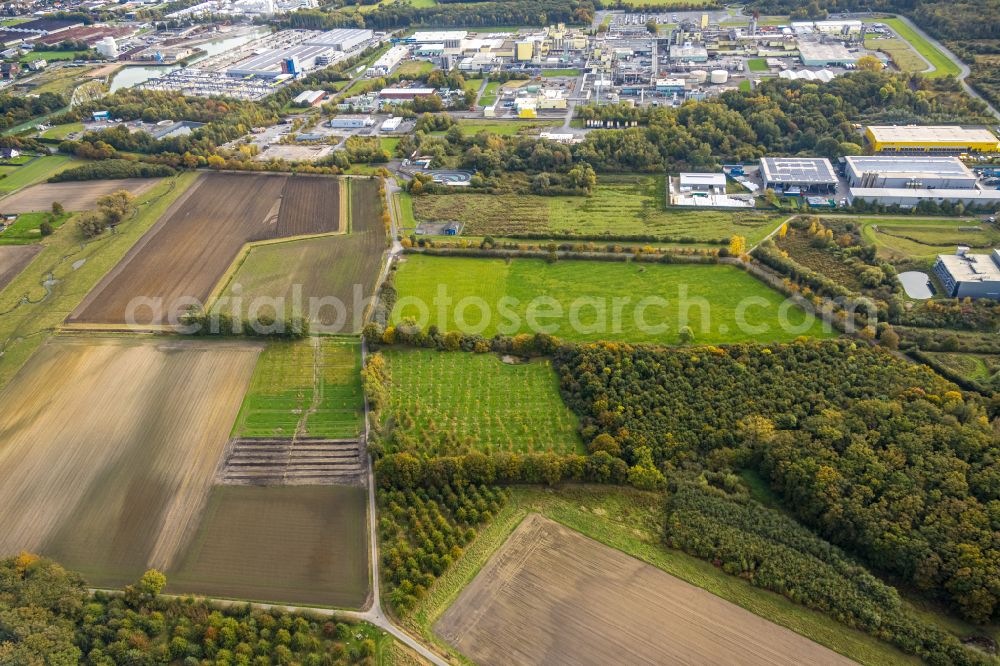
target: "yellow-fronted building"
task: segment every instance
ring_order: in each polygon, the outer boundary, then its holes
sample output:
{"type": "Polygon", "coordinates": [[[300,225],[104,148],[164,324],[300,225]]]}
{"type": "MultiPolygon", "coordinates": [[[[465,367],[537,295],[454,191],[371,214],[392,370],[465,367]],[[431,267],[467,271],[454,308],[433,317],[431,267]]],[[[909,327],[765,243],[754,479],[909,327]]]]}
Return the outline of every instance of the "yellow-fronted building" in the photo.
{"type": "Polygon", "coordinates": [[[1000,152],[1000,141],[990,130],[983,128],[968,128],[960,126],[867,126],[866,137],[875,152],[884,153],[900,152],[909,154],[922,152],[929,153],[1000,152]]]}

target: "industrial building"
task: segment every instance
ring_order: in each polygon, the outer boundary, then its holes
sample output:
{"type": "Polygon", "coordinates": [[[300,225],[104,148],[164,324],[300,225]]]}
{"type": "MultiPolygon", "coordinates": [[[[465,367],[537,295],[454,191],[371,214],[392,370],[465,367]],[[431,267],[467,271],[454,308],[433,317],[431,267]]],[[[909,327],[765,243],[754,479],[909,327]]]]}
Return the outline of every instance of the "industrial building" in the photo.
{"type": "Polygon", "coordinates": [[[966,152],[1000,152],[1000,141],[990,130],[983,128],[967,128],[960,126],[909,126],[869,126],[866,130],[866,138],[876,152],[927,153],[956,154],[966,152]]]}
{"type": "Polygon", "coordinates": [[[331,128],[342,129],[361,129],[374,126],[375,121],[372,116],[362,115],[340,115],[332,117],[328,124],[331,128]]]}
{"type": "Polygon", "coordinates": [[[390,132],[397,131],[402,124],[403,118],[399,116],[393,116],[383,122],[381,126],[381,131],[386,132],[390,132]]]}
{"type": "Polygon", "coordinates": [[[995,249],[989,254],[969,254],[969,247],[959,246],[954,255],[939,255],[934,265],[934,271],[941,282],[947,295],[954,298],[988,298],[1000,300],[1000,250],[995,249]]]}
{"type": "Polygon", "coordinates": [[[978,180],[975,174],[956,157],[946,156],[849,156],[844,158],[846,176],[851,187],[867,188],[898,188],[971,189],[975,188],[978,180]]]}
{"type": "Polygon", "coordinates": [[[670,60],[677,62],[685,62],[704,63],[708,61],[708,52],[706,47],[687,45],[671,45],[669,51],[670,60]]]}
{"type": "Polygon", "coordinates": [[[370,78],[375,77],[386,76],[401,62],[409,55],[409,47],[402,45],[395,45],[375,61],[366,71],[366,76],[370,78]]]}
{"type": "Polygon", "coordinates": [[[800,158],[770,157],[760,159],[760,172],[764,187],[783,192],[791,188],[798,188],[802,191],[815,192],[832,192],[836,190],[838,180],[830,161],[825,158],[800,158]]]}
{"type": "Polygon", "coordinates": [[[301,42],[306,46],[317,46],[331,48],[337,51],[349,51],[373,39],[374,35],[373,31],[368,29],[333,29],[301,42]]]}
{"type": "Polygon", "coordinates": [[[701,173],[683,172],[679,174],[679,191],[683,193],[688,193],[725,194],[726,190],[726,176],[722,173],[701,173]]]}
{"type": "Polygon", "coordinates": [[[852,53],[841,43],[825,43],[801,41],[799,45],[800,58],[803,65],[812,67],[845,66],[855,65],[859,57],[852,53]]]}
{"type": "Polygon", "coordinates": [[[403,43],[420,45],[433,44],[440,44],[443,49],[452,50],[457,50],[461,48],[462,41],[465,39],[468,33],[462,30],[454,30],[450,31],[417,31],[412,35],[403,39],[403,43]]]}
{"type": "Polygon", "coordinates": [[[321,90],[305,90],[293,99],[293,104],[309,106],[316,106],[322,103],[326,95],[325,91],[321,90]]]}
{"type": "Polygon", "coordinates": [[[232,77],[243,78],[253,76],[261,78],[275,78],[283,74],[290,74],[294,76],[306,71],[327,65],[335,61],[337,50],[328,46],[312,46],[304,44],[299,44],[286,48],[276,49],[255,55],[227,69],[226,74],[232,77]]]}
{"type": "Polygon", "coordinates": [[[412,88],[387,88],[383,89],[379,92],[379,96],[382,100],[390,102],[411,101],[418,96],[423,96],[435,94],[435,88],[422,88],[414,87],[412,88]]]}

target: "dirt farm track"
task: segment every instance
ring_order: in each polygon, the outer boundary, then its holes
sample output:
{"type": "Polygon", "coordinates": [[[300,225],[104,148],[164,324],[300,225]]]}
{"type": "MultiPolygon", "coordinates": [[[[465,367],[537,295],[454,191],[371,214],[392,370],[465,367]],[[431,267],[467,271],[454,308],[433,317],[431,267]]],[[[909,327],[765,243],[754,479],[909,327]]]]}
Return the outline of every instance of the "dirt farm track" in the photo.
{"type": "Polygon", "coordinates": [[[181,312],[192,299],[204,304],[213,289],[247,243],[306,233],[337,232],[341,227],[339,200],[342,184],[339,179],[330,178],[211,173],[202,175],[189,190],[178,199],[156,224],[91,292],[67,319],[68,323],[125,324],[130,303],[136,298],[159,300],[163,307],[157,311],[147,306],[135,310],[135,324],[166,324],[170,315],[181,312]]]}
{"type": "Polygon", "coordinates": [[[67,211],[80,211],[94,208],[98,198],[119,190],[126,190],[134,194],[141,194],[160,181],[156,178],[134,178],[126,179],[49,183],[37,184],[15,193],[0,200],[0,213],[19,213],[50,210],[53,202],[59,201],[67,211]]]}
{"type": "Polygon", "coordinates": [[[435,625],[435,632],[479,665],[496,665],[516,663],[573,664],[711,664],[772,665],[785,664],[840,665],[854,662],[722,599],[535,513],[529,515],[435,625]]]}
{"type": "Polygon", "coordinates": [[[261,346],[249,343],[135,339],[90,336],[86,338],[55,337],[44,344],[0,394],[0,507],[0,558],[25,550],[45,554],[84,574],[91,585],[116,586],[132,580],[150,566],[167,569],[194,532],[213,485],[214,476],[261,346]]]}

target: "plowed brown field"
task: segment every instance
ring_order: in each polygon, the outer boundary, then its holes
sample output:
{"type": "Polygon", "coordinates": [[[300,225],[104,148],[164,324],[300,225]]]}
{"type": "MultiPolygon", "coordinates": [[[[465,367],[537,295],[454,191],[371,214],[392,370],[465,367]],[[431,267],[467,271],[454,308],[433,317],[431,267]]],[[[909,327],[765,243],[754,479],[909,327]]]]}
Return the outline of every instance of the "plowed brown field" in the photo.
{"type": "Polygon", "coordinates": [[[851,661],[799,635],[653,567],[534,513],[528,516],[435,625],[436,632],[472,660],[481,665],[536,664],[640,664],[843,665],[851,661]]]}
{"type": "Polygon", "coordinates": [[[260,348],[256,345],[221,342],[142,340],[100,337],[87,339],[54,338],[41,347],[0,396],[0,558],[25,550],[42,553],[83,574],[92,585],[119,585],[134,579],[149,567],[167,568],[195,531],[260,348]]]}
{"type": "Polygon", "coordinates": [[[340,224],[340,209],[344,180],[303,176],[289,178],[284,188],[278,220],[276,237],[283,237],[322,233],[343,230],[340,224]]]}
{"type": "Polygon", "coordinates": [[[213,289],[246,243],[282,237],[290,233],[316,233],[337,231],[340,226],[338,206],[332,204],[339,199],[339,181],[333,179],[244,174],[206,174],[183,196],[84,300],[68,319],[68,323],[111,324],[167,324],[193,303],[204,304],[213,289]],[[288,213],[279,213],[286,185],[292,186],[284,198],[290,207],[288,213]]]}
{"type": "Polygon", "coordinates": [[[137,196],[159,182],[159,178],[132,178],[128,179],[102,180],[53,183],[42,183],[27,188],[0,200],[0,210],[4,213],[19,213],[50,210],[53,202],[60,202],[66,211],[80,211],[94,208],[99,197],[120,190],[126,190],[137,196]]]}
{"type": "Polygon", "coordinates": [[[42,248],[38,243],[32,245],[12,246],[0,246],[0,291],[13,280],[31,261],[42,248]]]}

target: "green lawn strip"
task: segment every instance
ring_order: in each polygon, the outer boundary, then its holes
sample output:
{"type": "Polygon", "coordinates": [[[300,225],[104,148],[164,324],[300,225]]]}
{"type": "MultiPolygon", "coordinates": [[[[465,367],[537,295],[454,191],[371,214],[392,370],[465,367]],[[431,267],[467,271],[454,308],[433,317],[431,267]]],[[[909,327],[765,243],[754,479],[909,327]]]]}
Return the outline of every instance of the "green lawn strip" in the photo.
{"type": "Polygon", "coordinates": [[[865,47],[871,50],[878,50],[887,54],[898,69],[904,72],[923,72],[928,69],[928,65],[910,46],[905,40],[894,38],[888,39],[865,39],[865,47]]]}
{"type": "Polygon", "coordinates": [[[537,487],[514,487],[511,499],[490,525],[484,528],[458,561],[437,580],[411,614],[403,619],[404,624],[432,644],[455,654],[432,630],[433,625],[529,512],[536,512],[746,609],[761,617],[792,630],[862,664],[883,665],[921,662],[862,632],[851,629],[829,617],[796,604],[782,596],[753,586],[741,578],[728,575],[709,563],[662,545],[663,497],[657,494],[637,491],[629,488],[574,485],[553,489],[537,487]]]}
{"type": "Polygon", "coordinates": [[[138,216],[121,224],[114,234],[106,234],[84,244],[75,223],[65,224],[51,236],[41,241],[44,248],[20,274],[0,292],[0,387],[4,387],[36,348],[59,326],[106,273],[114,267],[132,246],[156,221],[163,213],[196,179],[197,173],[190,172],[163,181],[138,197],[138,216]],[[53,279],[45,285],[47,277],[53,279]]]}
{"type": "Polygon", "coordinates": [[[47,61],[64,60],[71,60],[75,59],[76,51],[44,51],[34,50],[20,57],[20,62],[30,62],[43,59],[47,61]]]}
{"type": "Polygon", "coordinates": [[[783,305],[784,297],[740,269],[730,265],[664,264],[563,260],[550,264],[540,259],[502,259],[408,255],[397,271],[396,284],[399,300],[393,312],[393,323],[410,317],[444,331],[458,330],[485,335],[547,332],[568,341],[588,342],[598,340],[678,344],[680,327],[690,325],[698,344],[790,341],[801,335],[831,336],[799,309],[783,305]],[[782,326],[778,318],[782,307],[791,326],[782,326]],[[451,300],[442,307],[438,303],[442,296],[451,300]]]}
{"type": "Polygon", "coordinates": [[[749,71],[756,72],[765,72],[769,70],[768,65],[767,67],[766,59],[762,58],[752,58],[747,61],[749,71]]]}
{"type": "Polygon", "coordinates": [[[557,378],[548,359],[537,359],[529,363],[507,364],[494,354],[405,349],[391,349],[384,352],[389,365],[390,396],[387,414],[392,416],[395,426],[414,440],[414,445],[433,455],[450,455],[472,450],[530,452],[583,453],[583,445],[577,432],[578,418],[563,402],[559,392],[557,378]]]}
{"type": "Polygon", "coordinates": [[[882,19],[878,22],[884,23],[893,29],[900,37],[906,41],[921,55],[935,67],[935,71],[926,75],[933,78],[947,76],[957,76],[961,73],[958,65],[898,17],[882,19]]]}
{"type": "MultiPolygon", "coordinates": [[[[0,194],[6,194],[43,180],[62,170],[85,163],[86,161],[64,155],[58,154],[40,157],[25,165],[16,167],[15,171],[10,172],[6,177],[0,179],[0,194]]],[[[2,209],[2,202],[0,202],[0,209],[2,209]]]]}
{"type": "Polygon", "coordinates": [[[398,203],[397,211],[399,214],[397,221],[401,232],[408,232],[414,230],[417,224],[414,218],[413,203],[412,195],[405,191],[400,191],[394,195],[398,203]]]}
{"type": "MultiPolygon", "coordinates": [[[[20,213],[16,221],[10,226],[0,233],[0,245],[23,245],[38,242],[42,237],[39,229],[42,222],[49,218],[50,213],[42,212],[20,213]]],[[[69,212],[53,218],[52,225],[56,230],[70,218],[69,212]]]]}
{"type": "Polygon", "coordinates": [[[884,253],[919,260],[931,261],[939,254],[952,254],[958,244],[967,245],[975,250],[986,252],[1000,244],[1000,232],[994,226],[975,219],[928,219],[904,217],[887,218],[871,217],[858,219],[864,238],[873,243],[884,253]]]}
{"type": "Polygon", "coordinates": [[[580,70],[573,68],[565,68],[563,69],[556,69],[542,70],[542,77],[575,77],[580,75],[580,70]]]}

